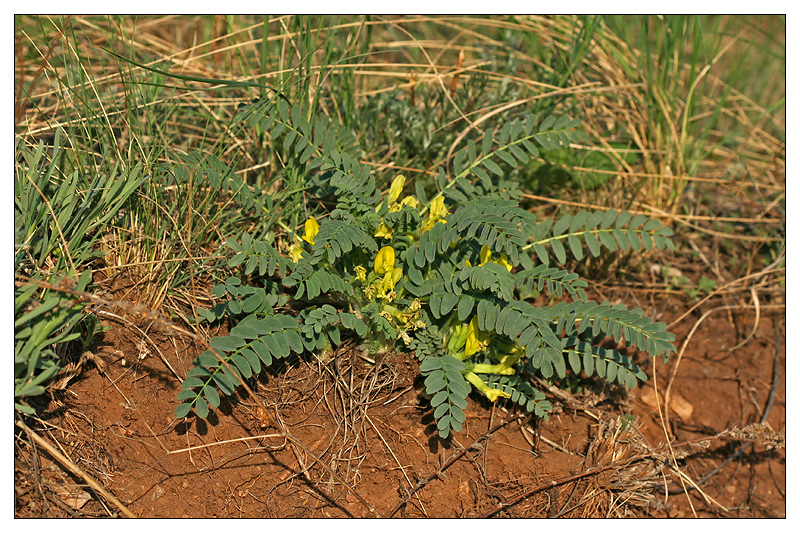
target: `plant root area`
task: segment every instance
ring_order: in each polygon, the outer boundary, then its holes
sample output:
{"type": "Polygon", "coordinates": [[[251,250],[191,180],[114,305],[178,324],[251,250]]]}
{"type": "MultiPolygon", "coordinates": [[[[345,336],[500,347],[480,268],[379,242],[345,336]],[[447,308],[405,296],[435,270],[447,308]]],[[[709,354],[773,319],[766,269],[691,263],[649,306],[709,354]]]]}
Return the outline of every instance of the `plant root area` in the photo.
{"type": "MultiPolygon", "coordinates": [[[[785,315],[761,314],[756,325],[752,310],[712,313],[692,332],[701,315],[693,314],[673,327],[679,352],[666,363],[634,355],[650,380],[632,391],[586,377],[559,384],[539,383],[555,407],[548,421],[536,420],[509,402],[488,403],[471,398],[463,432],[439,440],[412,353],[368,354],[346,340],[333,354],[284,360],[247,382],[261,402],[243,394],[228,398],[204,420],[193,415],[178,421],[173,414],[181,380],[202,348],[191,337],[165,333],[121,314],[102,318],[109,330],[98,336],[89,353],[36,404],[36,417],[23,417],[15,428],[15,517],[303,517],[786,517],[785,315]]],[[[686,310],[687,305],[664,302],[659,319],[669,324],[686,310]]]]}

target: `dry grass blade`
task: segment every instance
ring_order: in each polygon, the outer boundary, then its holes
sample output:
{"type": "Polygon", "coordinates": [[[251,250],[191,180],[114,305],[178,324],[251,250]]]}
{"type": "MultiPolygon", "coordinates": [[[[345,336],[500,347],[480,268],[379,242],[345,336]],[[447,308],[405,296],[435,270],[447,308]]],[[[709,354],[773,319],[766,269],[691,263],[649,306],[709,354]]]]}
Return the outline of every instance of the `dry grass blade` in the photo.
{"type": "Polygon", "coordinates": [[[114,496],[106,491],[99,483],[81,469],[48,442],[33,431],[19,419],[15,424],[25,431],[27,435],[71,472],[85,480],[90,487],[100,495],[121,511],[123,515],[129,518],[137,518],[127,507],[114,496]]]}
{"type": "Polygon", "coordinates": [[[594,467],[601,467],[609,464],[623,462],[624,466],[603,471],[590,479],[579,501],[587,502],[580,511],[582,517],[598,516],[636,516],[643,512],[651,514],[663,506],[655,490],[664,480],[664,462],[667,458],[657,455],[643,437],[634,423],[617,418],[612,420],[601,420],[597,426],[595,439],[591,442],[585,466],[594,467]],[[630,459],[641,456],[641,460],[624,463],[624,459],[630,459]]]}

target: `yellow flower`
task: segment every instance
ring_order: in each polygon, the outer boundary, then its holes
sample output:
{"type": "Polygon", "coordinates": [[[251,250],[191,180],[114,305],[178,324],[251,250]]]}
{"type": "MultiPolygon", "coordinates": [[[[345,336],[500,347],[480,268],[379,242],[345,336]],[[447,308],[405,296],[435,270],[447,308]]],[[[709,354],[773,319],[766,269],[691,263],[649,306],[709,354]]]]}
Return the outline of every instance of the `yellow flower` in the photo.
{"type": "Polygon", "coordinates": [[[480,266],[488,262],[493,262],[499,264],[503,266],[510,272],[513,267],[510,263],[506,254],[502,254],[500,260],[491,260],[491,249],[485,245],[481,247],[480,256],[481,261],[480,266]]]}
{"type": "Polygon", "coordinates": [[[489,261],[491,257],[491,251],[489,247],[485,245],[481,247],[480,256],[481,261],[480,265],[482,265],[489,261]]]}
{"type": "Polygon", "coordinates": [[[386,272],[383,279],[379,281],[376,288],[377,292],[376,296],[389,302],[393,301],[397,295],[393,289],[402,277],[402,268],[397,267],[386,272]]]}
{"type": "Polygon", "coordinates": [[[319,225],[313,217],[309,217],[304,226],[304,232],[303,240],[304,240],[313,246],[314,244],[314,238],[318,233],[319,229],[319,225]]]}
{"type": "Polygon", "coordinates": [[[295,243],[290,247],[289,251],[289,255],[291,259],[295,262],[299,261],[303,251],[302,247],[299,243],[295,243]]]}
{"type": "Polygon", "coordinates": [[[450,214],[445,205],[444,204],[444,197],[440,195],[435,198],[431,201],[428,219],[422,229],[422,233],[423,233],[429,230],[438,222],[446,222],[445,217],[450,214]]]}
{"type": "Polygon", "coordinates": [[[355,279],[361,282],[362,283],[366,283],[366,270],[363,266],[359,265],[354,268],[355,272],[355,279]]]}
{"type": "Polygon", "coordinates": [[[393,230],[386,225],[382,222],[375,232],[374,237],[380,237],[390,239],[393,234],[393,230]]]}
{"type": "Polygon", "coordinates": [[[398,175],[392,182],[389,192],[388,201],[390,205],[395,203],[399,198],[405,183],[405,179],[403,175],[398,175]]]}
{"type": "Polygon", "coordinates": [[[390,246],[383,246],[378,253],[375,259],[374,268],[376,274],[383,275],[390,271],[394,268],[395,258],[395,250],[390,246]]]}
{"type": "Polygon", "coordinates": [[[401,202],[402,207],[403,206],[409,206],[413,208],[418,209],[419,207],[419,201],[413,195],[409,195],[404,198],[401,202]]]}
{"type": "Polygon", "coordinates": [[[419,299],[414,299],[410,305],[403,311],[397,310],[393,314],[401,324],[405,326],[406,329],[417,329],[416,325],[421,313],[421,304],[419,299]]]}
{"type": "Polygon", "coordinates": [[[444,196],[440,195],[433,199],[430,206],[430,212],[429,216],[432,218],[441,219],[445,217],[450,214],[445,205],[444,204],[444,196]]]}
{"type": "Polygon", "coordinates": [[[495,262],[505,267],[509,272],[512,270],[513,266],[508,260],[507,256],[504,252],[501,256],[500,260],[496,261],[495,262]]]}
{"type": "Polygon", "coordinates": [[[371,298],[373,294],[377,297],[391,302],[397,296],[393,289],[400,280],[403,272],[401,267],[395,267],[395,250],[390,246],[383,246],[375,257],[374,268],[375,273],[384,277],[374,285],[374,290],[367,296],[371,298]]]}
{"type": "Polygon", "coordinates": [[[408,206],[417,209],[419,208],[419,203],[415,197],[411,195],[405,197],[402,201],[392,204],[389,209],[389,212],[395,212],[400,211],[403,207],[408,206]]]}
{"type": "Polygon", "coordinates": [[[482,379],[472,372],[468,372],[465,376],[465,379],[473,385],[492,402],[496,401],[499,397],[510,398],[511,394],[498,389],[490,388],[482,379]]]}
{"type": "Polygon", "coordinates": [[[510,398],[511,396],[510,394],[505,392],[498,389],[490,388],[487,385],[487,389],[481,391],[491,402],[495,402],[500,397],[506,398],[510,398]]]}
{"type": "Polygon", "coordinates": [[[477,315],[471,320],[467,329],[467,333],[465,345],[465,354],[464,358],[468,357],[476,353],[484,350],[488,347],[489,339],[489,335],[479,332],[478,325],[477,315]]]}

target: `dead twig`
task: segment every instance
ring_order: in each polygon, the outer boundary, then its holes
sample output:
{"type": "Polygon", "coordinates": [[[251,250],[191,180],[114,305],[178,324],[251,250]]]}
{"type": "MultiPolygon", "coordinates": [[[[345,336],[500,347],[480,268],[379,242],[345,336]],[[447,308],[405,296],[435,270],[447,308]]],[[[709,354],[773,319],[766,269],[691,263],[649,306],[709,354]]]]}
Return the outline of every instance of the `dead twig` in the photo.
{"type": "Polygon", "coordinates": [[[406,491],[406,495],[386,517],[392,518],[400,509],[406,505],[413,495],[424,487],[431,481],[438,478],[443,475],[444,471],[466,454],[469,450],[474,449],[482,452],[483,448],[479,442],[486,440],[491,437],[494,433],[512,422],[522,419],[525,415],[518,415],[503,422],[495,428],[491,429],[473,442],[470,446],[464,447],[447,459],[438,470],[426,478],[418,481],[414,488],[406,491]]]}
{"type": "Polygon", "coordinates": [[[89,486],[96,492],[115,506],[128,518],[137,518],[127,507],[114,496],[108,492],[95,480],[78,467],[74,462],[60,452],[52,445],[33,431],[22,421],[18,420],[15,424],[24,431],[38,445],[46,450],[51,456],[57,460],[72,473],[84,479],[89,486]]]}
{"type": "Polygon", "coordinates": [[[638,456],[597,467],[593,467],[581,473],[552,480],[536,486],[524,492],[504,503],[481,515],[480,518],[488,518],[517,503],[539,492],[570,483],[586,477],[598,474],[608,469],[627,466],[633,462],[644,458],[644,456],[638,456]]]}

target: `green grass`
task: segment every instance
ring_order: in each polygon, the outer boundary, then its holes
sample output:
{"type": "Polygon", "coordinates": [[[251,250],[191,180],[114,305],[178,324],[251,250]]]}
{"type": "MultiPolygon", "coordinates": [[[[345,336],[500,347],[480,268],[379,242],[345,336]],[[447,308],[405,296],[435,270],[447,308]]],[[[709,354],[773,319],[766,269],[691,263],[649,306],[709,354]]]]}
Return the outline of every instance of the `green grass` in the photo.
{"type": "MultiPolygon", "coordinates": [[[[326,203],[310,193],[325,185],[308,180],[286,146],[261,129],[235,119],[238,105],[280,94],[311,118],[325,115],[344,125],[334,138],[339,148],[369,166],[382,188],[399,172],[431,191],[438,172],[453,173],[453,155],[467,143],[528,113],[569,115],[582,119],[587,142],[564,149],[545,150],[506,175],[528,192],[528,209],[549,214],[592,206],[645,213],[689,230],[725,235],[726,255],[738,259],[732,275],[748,273],[759,260],[781,256],[785,231],[785,19],[778,17],[678,16],[604,17],[389,17],[311,16],[45,17],[20,16],[15,18],[15,278],[50,283],[89,269],[131,278],[140,284],[139,302],[196,327],[197,310],[214,305],[210,287],[229,276],[222,244],[247,232],[285,252],[308,213],[325,213],[326,203]],[[722,231],[709,219],[725,217],[722,231]]],[[[586,266],[587,272],[640,276],[634,265],[605,256],[586,266]]],[[[31,366],[21,360],[20,385],[51,368],[40,361],[31,366]]],[[[53,289],[24,294],[32,302],[46,302],[53,289]]],[[[63,364],[64,353],[47,352],[45,360],[63,364]]]]}

